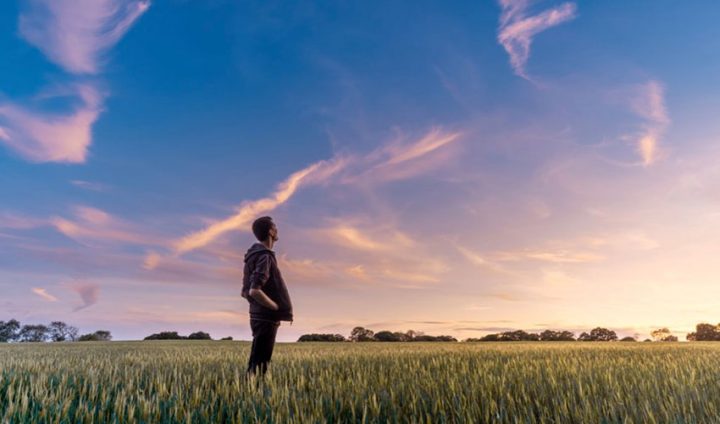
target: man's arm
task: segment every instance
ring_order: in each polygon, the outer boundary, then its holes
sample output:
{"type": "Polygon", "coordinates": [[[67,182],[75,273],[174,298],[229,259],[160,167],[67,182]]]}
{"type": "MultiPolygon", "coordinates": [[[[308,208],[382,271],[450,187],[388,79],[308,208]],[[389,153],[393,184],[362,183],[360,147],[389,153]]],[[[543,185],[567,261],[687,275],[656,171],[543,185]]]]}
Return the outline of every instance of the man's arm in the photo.
{"type": "Polygon", "coordinates": [[[248,294],[261,304],[266,307],[275,311],[279,309],[279,306],[271,299],[260,289],[251,288],[248,294]]]}

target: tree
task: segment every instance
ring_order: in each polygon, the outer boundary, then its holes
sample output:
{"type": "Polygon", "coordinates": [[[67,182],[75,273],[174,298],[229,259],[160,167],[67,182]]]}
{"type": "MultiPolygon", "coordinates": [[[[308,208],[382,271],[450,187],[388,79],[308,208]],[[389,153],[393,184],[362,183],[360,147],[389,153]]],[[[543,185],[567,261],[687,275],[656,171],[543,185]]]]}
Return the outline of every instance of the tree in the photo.
{"type": "Polygon", "coordinates": [[[313,341],[332,342],[341,342],[346,341],[345,337],[339,334],[318,334],[314,333],[312,334],[306,334],[301,336],[298,340],[298,342],[309,342],[313,341]]]}
{"type": "Polygon", "coordinates": [[[578,338],[579,341],[616,341],[618,338],[615,332],[611,330],[601,327],[597,327],[592,329],[590,333],[583,332],[578,338]]]}
{"type": "Polygon", "coordinates": [[[413,339],[408,338],[407,334],[402,332],[393,332],[393,333],[399,340],[400,341],[407,342],[405,341],[410,341],[413,339]]]}
{"type": "Polygon", "coordinates": [[[383,341],[396,342],[403,341],[401,337],[404,337],[404,333],[394,333],[390,331],[379,331],[373,335],[375,340],[379,341],[383,341]]]}
{"type": "Polygon", "coordinates": [[[85,334],[79,337],[77,341],[110,341],[112,338],[110,331],[104,330],[98,330],[97,332],[85,334]]]}
{"type": "Polygon", "coordinates": [[[61,321],[53,321],[49,326],[49,333],[51,340],[55,342],[70,341],[75,341],[78,336],[78,330],[76,327],[67,325],[67,324],[61,321]]]}
{"type": "Polygon", "coordinates": [[[106,330],[99,330],[95,332],[95,334],[99,340],[100,341],[110,341],[112,338],[111,332],[106,330]]]}
{"type": "Polygon", "coordinates": [[[19,336],[20,341],[25,342],[43,342],[47,340],[49,336],[49,331],[48,327],[42,324],[35,325],[25,325],[20,329],[19,336]]]}
{"type": "Polygon", "coordinates": [[[453,341],[457,341],[454,337],[445,335],[436,336],[426,335],[420,335],[415,337],[414,341],[421,342],[438,342],[453,341]]]}
{"type": "Polygon", "coordinates": [[[558,336],[557,341],[573,341],[575,340],[575,336],[573,332],[568,331],[564,330],[566,331],[561,331],[559,335],[558,336]]]}
{"type": "Polygon", "coordinates": [[[359,326],[352,329],[350,336],[350,340],[358,342],[367,341],[373,341],[374,332],[371,330],[359,326]]]}
{"type": "Polygon", "coordinates": [[[489,334],[477,339],[468,339],[468,341],[476,341],[489,342],[502,341],[501,338],[500,334],[489,334]]]}
{"type": "Polygon", "coordinates": [[[212,340],[211,336],[207,333],[205,332],[200,331],[192,333],[187,337],[187,338],[191,340],[212,340]]]}
{"type": "Polygon", "coordinates": [[[623,342],[635,342],[637,341],[634,337],[628,336],[621,338],[620,341],[623,342]]]}
{"type": "Polygon", "coordinates": [[[409,341],[413,341],[414,338],[418,335],[422,335],[422,332],[417,332],[414,330],[407,330],[405,333],[406,340],[409,341]]]}
{"type": "Polygon", "coordinates": [[[20,324],[16,319],[12,319],[6,322],[0,320],[0,342],[8,342],[17,341],[19,337],[20,324]]]}
{"type": "Polygon", "coordinates": [[[231,336],[226,336],[228,337],[224,337],[219,340],[223,341],[232,341],[233,339],[233,337],[231,336]]]}
{"type": "Polygon", "coordinates": [[[144,338],[144,340],[179,340],[186,339],[186,337],[179,335],[177,331],[164,331],[162,332],[153,334],[144,338]]]}
{"type": "Polygon", "coordinates": [[[661,328],[651,332],[652,338],[656,341],[672,342],[678,340],[676,336],[672,335],[668,328],[661,328]]]}
{"type": "Polygon", "coordinates": [[[689,341],[720,341],[720,325],[718,326],[706,323],[701,323],[696,325],[696,331],[691,333],[687,334],[686,339],[689,341]]]}
{"type": "MultiPolygon", "coordinates": [[[[484,342],[507,341],[538,341],[542,338],[539,334],[533,333],[529,333],[522,330],[517,330],[513,331],[507,331],[502,333],[494,334],[489,334],[482,337],[478,339],[476,338],[471,338],[464,340],[470,342],[479,341],[484,342]]],[[[549,332],[545,335],[548,336],[549,332]]],[[[448,336],[442,336],[445,337],[450,337],[448,336]]]]}
{"type": "Polygon", "coordinates": [[[573,332],[566,331],[562,331],[544,330],[539,336],[541,341],[571,341],[575,340],[573,332]]]}

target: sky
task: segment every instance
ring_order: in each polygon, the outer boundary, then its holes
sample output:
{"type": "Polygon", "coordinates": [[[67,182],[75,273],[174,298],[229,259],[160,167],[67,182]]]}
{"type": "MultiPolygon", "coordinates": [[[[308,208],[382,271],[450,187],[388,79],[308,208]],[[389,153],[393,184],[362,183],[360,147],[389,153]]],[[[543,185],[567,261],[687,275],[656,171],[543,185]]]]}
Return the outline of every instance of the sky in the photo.
{"type": "Polygon", "coordinates": [[[80,328],[81,333],[110,329],[115,340],[139,339],[158,331],[203,332],[249,341],[248,302],[240,296],[244,253],[255,241],[250,228],[255,217],[272,215],[280,231],[275,250],[294,305],[295,321],[280,325],[278,342],[290,342],[307,333],[349,334],[353,327],[450,335],[463,339],[502,331],[560,329],[581,332],[600,326],[645,339],[654,328],[667,327],[682,339],[699,322],[720,322],[720,247],[720,121],[720,28],[716,24],[720,6],[714,2],[470,1],[408,3],[376,1],[298,2],[207,0],[13,0],[0,2],[0,316],[30,324],[61,320],[80,328]]]}

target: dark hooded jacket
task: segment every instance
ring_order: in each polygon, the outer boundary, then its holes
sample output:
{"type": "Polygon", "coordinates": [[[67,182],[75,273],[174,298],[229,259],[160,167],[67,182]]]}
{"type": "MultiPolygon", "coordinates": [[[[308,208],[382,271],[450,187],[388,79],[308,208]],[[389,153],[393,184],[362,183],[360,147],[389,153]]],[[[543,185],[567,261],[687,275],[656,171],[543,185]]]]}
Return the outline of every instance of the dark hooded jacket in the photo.
{"type": "Polygon", "coordinates": [[[277,264],[275,253],[260,243],[255,243],[247,251],[244,258],[244,270],[242,294],[249,302],[250,319],[258,319],[280,321],[293,321],[292,305],[288,291],[277,264]],[[261,289],[270,299],[277,303],[279,309],[275,311],[262,305],[248,294],[251,288],[261,289]]]}

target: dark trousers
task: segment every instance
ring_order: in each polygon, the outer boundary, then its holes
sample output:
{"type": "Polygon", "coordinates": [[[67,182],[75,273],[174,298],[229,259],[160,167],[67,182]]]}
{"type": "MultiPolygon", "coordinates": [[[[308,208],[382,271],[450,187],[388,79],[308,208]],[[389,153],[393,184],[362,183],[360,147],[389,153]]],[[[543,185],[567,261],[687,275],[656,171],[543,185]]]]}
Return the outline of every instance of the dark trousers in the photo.
{"type": "Polygon", "coordinates": [[[275,342],[277,331],[281,321],[268,321],[251,319],[250,322],[253,338],[247,372],[255,374],[258,367],[263,375],[266,373],[268,364],[271,359],[275,342]]]}

